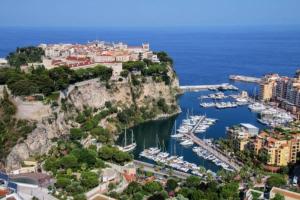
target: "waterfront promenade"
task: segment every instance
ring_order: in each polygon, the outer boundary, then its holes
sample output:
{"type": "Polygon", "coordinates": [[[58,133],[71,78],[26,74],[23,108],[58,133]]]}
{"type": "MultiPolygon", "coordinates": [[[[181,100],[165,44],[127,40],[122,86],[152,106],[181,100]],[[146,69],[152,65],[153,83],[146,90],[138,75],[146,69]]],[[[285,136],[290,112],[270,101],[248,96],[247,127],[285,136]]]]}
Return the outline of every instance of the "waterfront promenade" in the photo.
{"type": "Polygon", "coordinates": [[[234,170],[239,171],[241,167],[236,161],[230,159],[218,149],[216,147],[212,146],[209,145],[202,140],[196,136],[194,135],[195,131],[201,123],[203,119],[200,119],[190,132],[185,134],[184,135],[189,138],[196,144],[202,148],[206,150],[212,154],[216,157],[223,162],[227,164],[234,169],[234,170]]]}

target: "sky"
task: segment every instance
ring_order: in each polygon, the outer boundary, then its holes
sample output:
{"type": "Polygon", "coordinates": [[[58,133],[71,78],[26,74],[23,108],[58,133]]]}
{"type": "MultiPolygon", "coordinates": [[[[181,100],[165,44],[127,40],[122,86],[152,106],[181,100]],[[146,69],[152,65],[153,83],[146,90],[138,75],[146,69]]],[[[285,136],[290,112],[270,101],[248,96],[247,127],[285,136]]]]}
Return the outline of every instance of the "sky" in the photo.
{"type": "Polygon", "coordinates": [[[156,27],[168,27],[197,26],[251,26],[274,25],[300,25],[300,0],[0,0],[0,27],[11,26],[34,27],[156,27]]]}

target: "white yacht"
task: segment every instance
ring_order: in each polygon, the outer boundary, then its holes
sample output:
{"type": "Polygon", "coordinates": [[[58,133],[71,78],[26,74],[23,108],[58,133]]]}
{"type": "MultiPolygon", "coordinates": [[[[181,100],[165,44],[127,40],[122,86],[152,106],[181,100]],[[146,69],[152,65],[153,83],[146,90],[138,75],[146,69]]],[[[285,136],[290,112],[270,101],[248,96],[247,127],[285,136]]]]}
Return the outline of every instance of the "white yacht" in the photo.
{"type": "Polygon", "coordinates": [[[260,112],[266,109],[266,108],[263,104],[259,103],[255,103],[248,106],[248,108],[253,112],[260,112]]]}
{"type": "Polygon", "coordinates": [[[194,142],[192,141],[193,140],[187,139],[182,142],[180,144],[184,146],[190,146],[194,144],[194,142]]]}
{"type": "Polygon", "coordinates": [[[122,147],[123,146],[118,146],[118,148],[120,151],[127,152],[133,151],[136,147],[137,145],[134,141],[133,129],[132,131],[131,129],[131,144],[127,145],[127,139],[126,128],[125,131],[124,146],[122,147]]]}

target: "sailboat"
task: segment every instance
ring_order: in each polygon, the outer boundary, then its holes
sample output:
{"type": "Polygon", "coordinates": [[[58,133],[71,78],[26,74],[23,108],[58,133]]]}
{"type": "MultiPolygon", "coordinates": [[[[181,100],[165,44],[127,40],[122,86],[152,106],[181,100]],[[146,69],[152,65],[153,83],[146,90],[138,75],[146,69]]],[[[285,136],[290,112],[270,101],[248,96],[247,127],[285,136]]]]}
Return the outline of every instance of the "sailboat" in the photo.
{"type": "Polygon", "coordinates": [[[171,138],[182,138],[184,135],[181,133],[176,133],[176,119],[175,121],[174,128],[174,132],[171,136],[171,138]]]}
{"type": "Polygon", "coordinates": [[[119,150],[124,152],[128,152],[133,151],[136,147],[137,145],[135,141],[134,143],[134,139],[133,130],[131,130],[131,144],[127,145],[127,139],[126,128],[125,130],[125,138],[124,145],[123,147],[119,146],[119,150]]]}

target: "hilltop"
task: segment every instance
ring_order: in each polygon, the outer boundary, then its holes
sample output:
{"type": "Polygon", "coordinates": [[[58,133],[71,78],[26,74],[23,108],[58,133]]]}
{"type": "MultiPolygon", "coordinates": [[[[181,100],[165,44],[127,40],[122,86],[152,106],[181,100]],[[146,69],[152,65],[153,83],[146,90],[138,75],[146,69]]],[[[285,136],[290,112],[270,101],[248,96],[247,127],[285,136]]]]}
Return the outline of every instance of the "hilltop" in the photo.
{"type": "MultiPolygon", "coordinates": [[[[119,132],[126,127],[130,127],[146,121],[170,116],[181,112],[175,96],[179,94],[179,83],[175,72],[172,66],[172,61],[165,52],[156,54],[161,61],[155,63],[147,59],[123,62],[121,71],[116,74],[112,66],[98,65],[82,69],[71,68],[66,66],[58,66],[47,70],[43,65],[30,65],[25,60],[26,69],[24,66],[4,68],[0,69],[0,82],[8,91],[8,97],[10,104],[14,106],[15,112],[11,114],[12,119],[24,121],[33,127],[22,134],[10,133],[17,137],[14,142],[9,142],[8,136],[3,140],[1,145],[5,144],[5,152],[1,153],[2,158],[7,156],[6,165],[8,170],[17,169],[21,166],[22,161],[30,157],[36,157],[48,152],[51,147],[56,144],[57,139],[73,137],[77,137],[79,141],[87,147],[94,139],[99,143],[112,144],[119,132]]],[[[9,54],[18,61],[18,52],[9,54]]],[[[40,54],[42,61],[43,53],[40,54]]]]}

